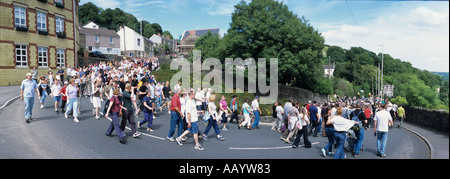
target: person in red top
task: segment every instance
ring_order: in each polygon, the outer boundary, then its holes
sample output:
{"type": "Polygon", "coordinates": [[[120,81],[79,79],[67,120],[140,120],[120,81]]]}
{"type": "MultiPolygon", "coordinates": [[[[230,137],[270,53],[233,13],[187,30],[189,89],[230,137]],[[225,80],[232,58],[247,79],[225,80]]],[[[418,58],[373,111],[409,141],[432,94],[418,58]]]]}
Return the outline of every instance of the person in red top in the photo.
{"type": "Polygon", "coordinates": [[[366,130],[369,128],[373,118],[372,117],[373,112],[372,111],[369,107],[369,105],[365,105],[364,108],[365,106],[364,112],[365,116],[368,121],[366,124],[366,126],[364,126],[366,130]]]}
{"type": "Polygon", "coordinates": [[[66,81],[64,81],[64,87],[62,87],[60,92],[61,92],[62,99],[61,108],[63,113],[65,113],[66,102],[67,102],[66,87],[68,86],[68,82],[66,81]]]}
{"type": "Polygon", "coordinates": [[[179,95],[181,94],[181,90],[179,89],[175,89],[174,91],[175,95],[172,97],[170,109],[172,110],[170,111],[171,117],[169,133],[167,139],[171,141],[174,141],[173,134],[174,136],[176,125],[178,125],[178,138],[182,133],[184,123],[182,119],[183,118],[183,114],[181,112],[181,105],[179,95]]]}

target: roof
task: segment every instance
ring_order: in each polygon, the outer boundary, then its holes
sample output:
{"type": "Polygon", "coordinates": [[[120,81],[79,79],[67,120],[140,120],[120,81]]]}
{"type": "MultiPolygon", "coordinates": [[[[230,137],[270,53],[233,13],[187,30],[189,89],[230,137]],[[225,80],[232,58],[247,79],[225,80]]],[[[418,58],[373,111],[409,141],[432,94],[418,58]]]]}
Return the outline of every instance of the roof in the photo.
{"type": "Polygon", "coordinates": [[[206,29],[196,30],[184,31],[184,32],[180,40],[180,41],[183,40],[190,35],[192,34],[190,33],[194,33],[198,36],[200,36],[207,33],[208,31],[212,31],[210,32],[214,34],[219,34],[220,30],[219,28],[215,28],[211,29],[206,29]]]}
{"type": "Polygon", "coordinates": [[[81,28],[79,31],[80,34],[93,35],[106,36],[111,37],[115,37],[120,38],[120,37],[114,30],[110,30],[106,28],[102,27],[98,28],[100,29],[81,28]]]}

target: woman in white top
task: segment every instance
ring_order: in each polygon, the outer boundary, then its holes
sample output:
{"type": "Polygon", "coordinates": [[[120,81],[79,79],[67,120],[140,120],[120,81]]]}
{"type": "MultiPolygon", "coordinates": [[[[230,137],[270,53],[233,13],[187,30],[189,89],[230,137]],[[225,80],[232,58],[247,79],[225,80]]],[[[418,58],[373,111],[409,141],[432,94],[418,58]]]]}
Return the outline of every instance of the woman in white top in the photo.
{"type": "Polygon", "coordinates": [[[218,127],[217,122],[218,121],[220,120],[218,115],[217,112],[217,107],[214,103],[215,99],[216,99],[216,95],[212,94],[214,95],[211,95],[209,101],[210,101],[208,104],[208,110],[210,117],[208,121],[208,124],[202,136],[202,137],[204,140],[208,140],[207,136],[212,126],[214,129],[218,140],[222,141],[225,139],[224,137],[220,135],[220,132],[218,127]]]}
{"type": "Polygon", "coordinates": [[[299,121],[297,127],[298,131],[299,130],[296,136],[296,138],[292,146],[293,148],[297,148],[299,144],[301,137],[303,134],[304,143],[304,147],[307,148],[311,148],[312,146],[311,142],[308,139],[308,137],[307,126],[310,122],[307,114],[306,105],[301,109],[300,117],[299,115],[299,121]]]}
{"type": "Polygon", "coordinates": [[[285,140],[286,143],[291,143],[289,139],[298,131],[298,128],[296,127],[299,120],[300,115],[301,115],[298,108],[299,107],[298,105],[300,104],[296,103],[294,108],[293,106],[289,111],[288,118],[288,128],[290,132],[285,140]]]}
{"type": "Polygon", "coordinates": [[[54,82],[54,83],[51,88],[52,94],[54,100],[55,106],[55,112],[56,112],[58,116],[59,114],[58,107],[58,103],[60,102],[62,97],[61,96],[61,88],[62,88],[59,82],[58,78],[56,78],[54,82]]]}

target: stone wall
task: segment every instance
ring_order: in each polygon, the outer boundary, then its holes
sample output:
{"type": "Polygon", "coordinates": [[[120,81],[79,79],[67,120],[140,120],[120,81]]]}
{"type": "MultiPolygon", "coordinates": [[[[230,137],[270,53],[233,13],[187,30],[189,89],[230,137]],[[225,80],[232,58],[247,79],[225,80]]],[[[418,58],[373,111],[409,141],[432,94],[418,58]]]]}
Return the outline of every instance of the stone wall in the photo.
{"type": "Polygon", "coordinates": [[[302,101],[300,102],[306,103],[309,101],[317,101],[318,103],[327,102],[327,95],[324,95],[317,93],[304,89],[293,87],[288,86],[279,84],[278,87],[278,98],[288,98],[293,97],[294,101],[302,101]]]}
{"type": "Polygon", "coordinates": [[[411,107],[405,106],[406,116],[405,122],[406,121],[430,128],[449,133],[449,113],[448,111],[438,110],[432,110],[421,108],[411,107]]]}

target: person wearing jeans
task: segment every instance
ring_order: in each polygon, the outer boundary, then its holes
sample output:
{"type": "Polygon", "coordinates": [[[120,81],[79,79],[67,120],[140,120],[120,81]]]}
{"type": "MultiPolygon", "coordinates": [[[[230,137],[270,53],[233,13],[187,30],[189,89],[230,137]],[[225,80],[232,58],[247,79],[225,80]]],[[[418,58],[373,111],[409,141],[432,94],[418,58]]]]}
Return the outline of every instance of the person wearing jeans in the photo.
{"type": "Polygon", "coordinates": [[[375,114],[374,121],[374,133],[376,133],[377,137],[377,156],[384,157],[386,157],[385,151],[388,135],[388,131],[390,126],[393,126],[393,121],[391,116],[389,112],[385,110],[386,106],[386,105],[382,103],[379,111],[375,114]]]}
{"type": "Polygon", "coordinates": [[[68,102],[65,114],[65,118],[67,119],[69,114],[73,111],[74,120],[77,124],[79,121],[77,118],[78,116],[78,112],[77,108],[78,104],[77,97],[78,89],[76,86],[75,81],[72,77],[69,82],[69,86],[67,86],[66,91],[67,98],[68,102]]]}
{"type": "Polygon", "coordinates": [[[175,139],[173,137],[177,124],[178,126],[178,137],[182,134],[183,126],[183,120],[182,120],[184,116],[181,112],[181,104],[179,96],[181,94],[181,90],[180,89],[176,89],[174,90],[175,94],[171,99],[170,114],[171,116],[169,133],[167,139],[170,141],[175,141],[175,139]]]}
{"type": "Polygon", "coordinates": [[[260,96],[256,96],[255,98],[256,99],[252,101],[251,105],[255,118],[252,128],[256,128],[259,129],[259,124],[261,111],[260,110],[258,101],[259,97],[260,96]]]}
{"type": "Polygon", "coordinates": [[[32,79],[32,75],[31,73],[27,73],[26,75],[26,79],[22,81],[21,88],[21,100],[25,102],[25,119],[28,124],[32,118],[32,112],[34,101],[34,91],[35,89],[38,93],[39,98],[40,96],[40,95],[37,83],[32,79]]]}

